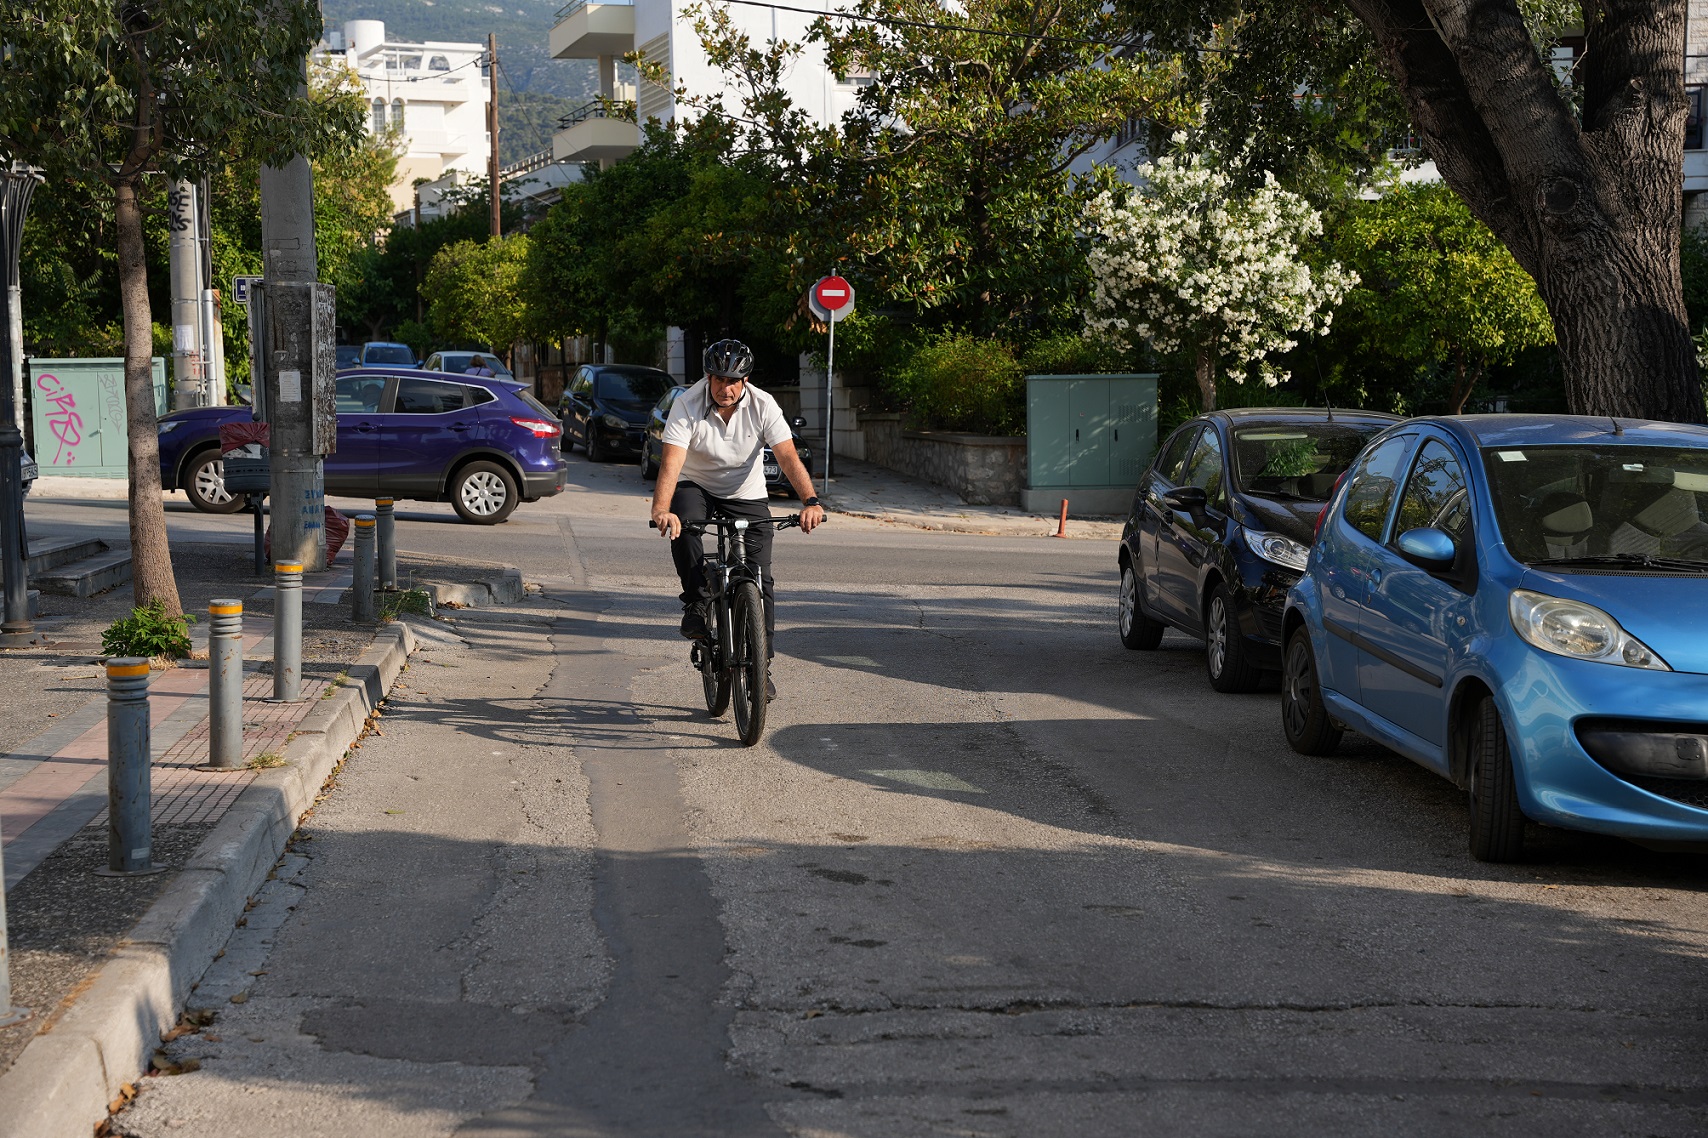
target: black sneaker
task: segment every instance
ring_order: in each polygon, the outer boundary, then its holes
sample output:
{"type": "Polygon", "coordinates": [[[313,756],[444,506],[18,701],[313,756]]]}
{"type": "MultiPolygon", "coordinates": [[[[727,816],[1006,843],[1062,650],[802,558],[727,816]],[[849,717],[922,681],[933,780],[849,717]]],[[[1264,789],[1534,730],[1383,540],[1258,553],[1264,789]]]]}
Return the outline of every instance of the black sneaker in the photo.
{"type": "Polygon", "coordinates": [[[768,675],[766,689],[767,702],[775,701],[777,697],[777,690],[775,685],[768,675]]]}
{"type": "Polygon", "coordinates": [[[680,632],[683,637],[694,640],[709,639],[709,631],[702,606],[695,604],[685,606],[680,626],[680,632]]]}

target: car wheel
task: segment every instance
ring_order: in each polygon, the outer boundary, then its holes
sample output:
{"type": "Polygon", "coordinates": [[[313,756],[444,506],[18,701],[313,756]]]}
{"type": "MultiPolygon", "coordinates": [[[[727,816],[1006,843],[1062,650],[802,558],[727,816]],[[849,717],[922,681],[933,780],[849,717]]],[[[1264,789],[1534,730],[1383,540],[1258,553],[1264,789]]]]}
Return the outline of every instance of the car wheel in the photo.
{"type": "Polygon", "coordinates": [[[182,486],[191,504],[199,511],[214,514],[231,514],[242,510],[246,504],[245,498],[231,493],[226,487],[223,476],[223,461],[217,448],[208,448],[193,457],[185,468],[182,486]]]}
{"type": "Polygon", "coordinates": [[[501,465],[487,461],[476,461],[460,469],[454,477],[451,496],[454,509],[465,522],[490,525],[501,523],[509,517],[520,500],[514,476],[501,465]]]}
{"type": "Polygon", "coordinates": [[[1244,637],[1239,632],[1230,592],[1224,584],[1218,584],[1212,591],[1205,609],[1205,624],[1207,645],[1206,662],[1210,683],[1219,692],[1234,694],[1255,691],[1262,680],[1262,670],[1248,661],[1244,637]]]}
{"type": "Polygon", "coordinates": [[[1118,602],[1118,627],[1122,643],[1127,649],[1148,651],[1158,648],[1166,626],[1145,614],[1140,603],[1138,577],[1132,565],[1123,563],[1118,602]]]}
{"type": "Polygon", "coordinates": [[[1315,756],[1328,756],[1337,749],[1343,733],[1330,716],[1323,700],[1308,629],[1300,625],[1288,641],[1283,663],[1282,690],[1282,726],[1289,745],[1298,753],[1315,756]]]}
{"type": "Polygon", "coordinates": [[[595,463],[607,461],[609,455],[596,430],[590,424],[584,444],[588,460],[595,463]]]}
{"type": "Polygon", "coordinates": [[[561,431],[561,450],[565,455],[573,452],[575,441],[571,432],[569,423],[567,419],[560,419],[561,431]]]}
{"type": "Polygon", "coordinates": [[[1512,862],[1522,859],[1524,843],[1524,816],[1520,808],[1507,737],[1498,709],[1492,696],[1484,696],[1474,714],[1470,739],[1469,822],[1470,851],[1477,860],[1489,862],[1512,862]]]}
{"type": "Polygon", "coordinates": [[[653,463],[649,446],[643,443],[639,461],[641,478],[645,481],[655,481],[659,472],[658,467],[653,463]]]}

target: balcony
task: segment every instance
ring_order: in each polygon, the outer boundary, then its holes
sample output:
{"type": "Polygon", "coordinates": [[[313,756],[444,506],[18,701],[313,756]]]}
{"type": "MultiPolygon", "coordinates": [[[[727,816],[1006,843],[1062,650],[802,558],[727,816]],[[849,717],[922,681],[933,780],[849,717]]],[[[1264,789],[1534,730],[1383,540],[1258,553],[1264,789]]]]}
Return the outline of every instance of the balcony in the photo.
{"type": "Polygon", "coordinates": [[[573,0],[558,11],[558,18],[549,35],[549,49],[554,58],[592,58],[620,56],[634,49],[635,26],[633,0],[573,0]]]}
{"type": "Polygon", "coordinates": [[[610,117],[604,100],[594,99],[560,119],[559,130],[554,134],[552,152],[554,159],[561,161],[590,161],[623,158],[638,148],[640,140],[639,127],[632,121],[610,117]]]}

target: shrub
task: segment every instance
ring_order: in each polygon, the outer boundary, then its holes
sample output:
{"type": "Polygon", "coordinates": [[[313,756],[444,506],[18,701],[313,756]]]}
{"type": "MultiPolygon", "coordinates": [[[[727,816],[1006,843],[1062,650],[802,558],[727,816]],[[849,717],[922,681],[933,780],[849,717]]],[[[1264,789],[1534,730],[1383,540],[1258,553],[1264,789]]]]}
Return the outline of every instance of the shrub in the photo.
{"type": "Polygon", "coordinates": [[[195,619],[190,614],[169,615],[162,600],[157,599],[144,606],[134,608],[130,616],[114,621],[102,634],[102,651],[107,656],[177,659],[188,656],[192,650],[187,627],[195,619]]]}
{"type": "Polygon", "coordinates": [[[922,428],[994,435],[1024,434],[1025,427],[1025,378],[1011,347],[1002,341],[948,333],[918,348],[898,371],[892,373],[892,389],[922,428]]]}
{"type": "Polygon", "coordinates": [[[1030,375],[1066,375],[1120,372],[1129,370],[1129,365],[1120,349],[1106,340],[1069,333],[1039,340],[1021,355],[1020,365],[1024,373],[1030,375]]]}

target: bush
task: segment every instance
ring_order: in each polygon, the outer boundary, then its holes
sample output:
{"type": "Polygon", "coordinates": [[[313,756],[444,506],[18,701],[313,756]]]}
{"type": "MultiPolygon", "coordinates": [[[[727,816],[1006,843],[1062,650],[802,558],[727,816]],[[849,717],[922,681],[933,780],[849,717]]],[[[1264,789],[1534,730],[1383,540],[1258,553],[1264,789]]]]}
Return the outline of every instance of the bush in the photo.
{"type": "Polygon", "coordinates": [[[1025,376],[1010,346],[1001,341],[947,333],[917,349],[900,369],[891,374],[891,390],[922,428],[994,435],[1024,434],[1025,428],[1025,376]]]}
{"type": "Polygon", "coordinates": [[[1024,373],[1030,375],[1067,375],[1123,372],[1130,370],[1129,363],[1120,349],[1107,341],[1070,333],[1039,340],[1021,355],[1020,365],[1024,373]]]}
{"type": "Polygon", "coordinates": [[[192,650],[187,627],[195,618],[187,614],[174,616],[168,614],[163,601],[156,599],[145,606],[134,608],[130,616],[116,621],[102,633],[102,651],[106,656],[151,658],[162,657],[176,659],[188,656],[192,650]]]}

